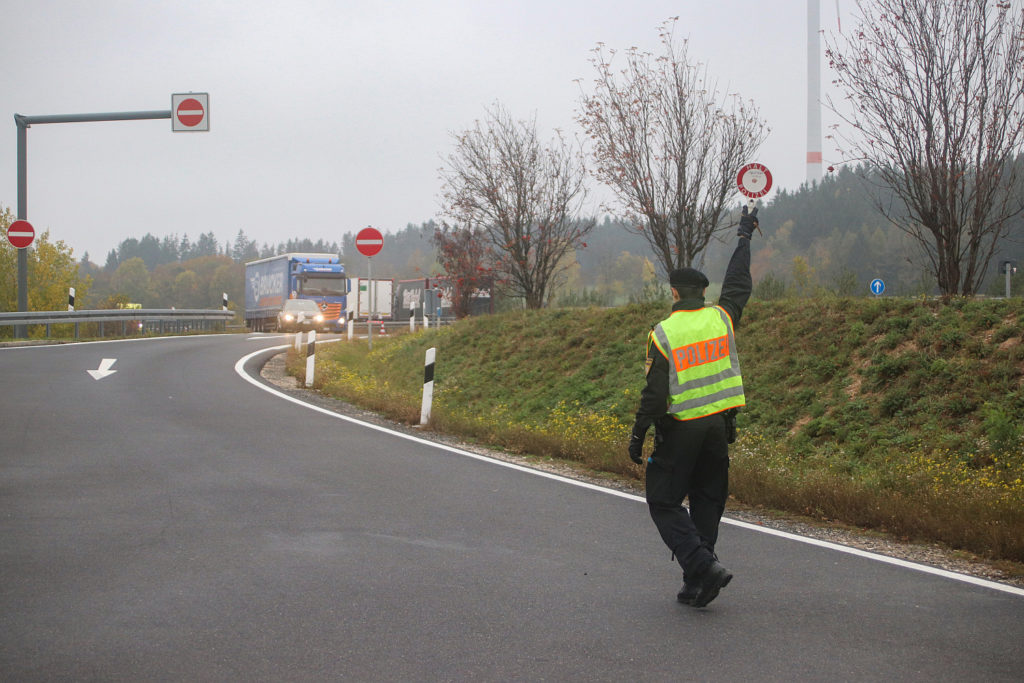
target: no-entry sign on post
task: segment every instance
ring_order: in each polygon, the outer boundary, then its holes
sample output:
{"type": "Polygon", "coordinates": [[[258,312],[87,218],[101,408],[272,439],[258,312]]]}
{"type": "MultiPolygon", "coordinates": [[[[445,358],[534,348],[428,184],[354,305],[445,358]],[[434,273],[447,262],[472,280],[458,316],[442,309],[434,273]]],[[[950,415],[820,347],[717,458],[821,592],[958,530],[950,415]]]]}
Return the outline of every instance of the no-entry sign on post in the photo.
{"type": "Polygon", "coordinates": [[[357,250],[364,256],[371,257],[381,251],[383,246],[383,237],[379,230],[372,227],[367,227],[357,233],[355,241],[357,250]]]}
{"type": "Polygon", "coordinates": [[[35,235],[33,226],[27,221],[23,220],[17,220],[12,222],[7,231],[7,238],[10,244],[15,247],[21,249],[29,247],[33,241],[35,235]]]}
{"type": "Polygon", "coordinates": [[[209,93],[186,93],[184,94],[172,94],[171,116],[172,120],[172,131],[179,132],[209,131],[209,93]]]}
{"type": "Polygon", "coordinates": [[[368,226],[357,233],[355,241],[357,250],[363,255],[368,257],[368,293],[370,300],[370,314],[367,321],[368,327],[367,337],[368,341],[368,348],[372,351],[372,326],[376,311],[376,296],[375,285],[372,275],[372,256],[380,252],[383,246],[383,237],[379,230],[368,226]]]}

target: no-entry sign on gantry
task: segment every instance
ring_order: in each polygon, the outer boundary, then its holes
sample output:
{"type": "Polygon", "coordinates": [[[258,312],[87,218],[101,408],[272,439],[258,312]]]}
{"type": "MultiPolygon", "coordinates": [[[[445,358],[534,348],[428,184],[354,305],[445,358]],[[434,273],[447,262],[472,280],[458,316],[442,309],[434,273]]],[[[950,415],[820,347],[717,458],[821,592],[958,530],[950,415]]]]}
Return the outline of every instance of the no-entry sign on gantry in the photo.
{"type": "MultiPolygon", "coordinates": [[[[14,117],[17,128],[17,194],[18,198],[17,215],[20,219],[10,226],[6,235],[9,242],[18,249],[17,266],[17,311],[25,313],[28,309],[28,267],[27,248],[34,240],[34,228],[24,220],[28,216],[27,197],[27,130],[34,124],[44,124],[160,119],[171,118],[173,132],[209,131],[210,118],[209,93],[172,93],[171,110],[157,110],[28,116],[16,113],[14,117]]],[[[27,338],[27,324],[16,324],[14,336],[18,338],[27,338]]]]}
{"type": "Polygon", "coordinates": [[[179,132],[209,131],[209,93],[183,93],[181,94],[172,94],[172,104],[171,108],[172,120],[172,131],[179,132]]]}

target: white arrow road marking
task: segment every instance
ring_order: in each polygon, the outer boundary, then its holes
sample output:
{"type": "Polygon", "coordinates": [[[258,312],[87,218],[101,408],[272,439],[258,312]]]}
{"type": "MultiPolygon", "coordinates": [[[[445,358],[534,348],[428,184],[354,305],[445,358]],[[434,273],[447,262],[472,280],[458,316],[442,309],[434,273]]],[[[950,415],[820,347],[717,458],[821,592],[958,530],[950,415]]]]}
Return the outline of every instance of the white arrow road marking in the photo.
{"type": "Polygon", "coordinates": [[[109,376],[117,372],[116,370],[110,370],[111,366],[116,362],[116,359],[108,358],[103,358],[97,370],[88,370],[88,372],[94,379],[99,380],[109,376]]]}

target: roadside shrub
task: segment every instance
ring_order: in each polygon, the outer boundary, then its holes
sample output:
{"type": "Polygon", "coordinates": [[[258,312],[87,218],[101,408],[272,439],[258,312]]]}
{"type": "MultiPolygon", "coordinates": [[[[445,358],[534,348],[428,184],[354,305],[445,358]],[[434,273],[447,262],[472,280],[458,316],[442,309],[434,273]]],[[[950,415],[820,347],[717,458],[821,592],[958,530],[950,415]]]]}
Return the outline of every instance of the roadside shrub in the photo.
{"type": "Polygon", "coordinates": [[[910,364],[908,357],[905,355],[887,355],[876,356],[873,360],[873,364],[870,369],[870,373],[875,378],[875,387],[881,387],[900,376],[906,371],[910,364]]]}
{"type": "Polygon", "coordinates": [[[1018,420],[1013,419],[1006,411],[999,407],[986,403],[981,410],[984,416],[983,427],[988,438],[993,452],[1013,454],[1017,453],[1020,448],[1021,427],[1018,420]]]}
{"type": "Polygon", "coordinates": [[[939,339],[939,351],[953,351],[959,349],[963,344],[965,337],[963,332],[958,329],[951,329],[941,332],[939,339]]]}
{"type": "Polygon", "coordinates": [[[777,301],[787,296],[788,286],[783,278],[776,277],[773,272],[769,272],[756,283],[751,297],[764,301],[777,301]]]}

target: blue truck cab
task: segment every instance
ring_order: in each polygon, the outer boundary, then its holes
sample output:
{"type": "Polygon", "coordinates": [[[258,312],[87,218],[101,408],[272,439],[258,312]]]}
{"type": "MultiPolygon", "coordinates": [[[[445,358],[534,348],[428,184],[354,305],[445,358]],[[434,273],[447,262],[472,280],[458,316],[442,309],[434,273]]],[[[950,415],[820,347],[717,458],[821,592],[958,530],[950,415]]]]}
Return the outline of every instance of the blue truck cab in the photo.
{"type": "Polygon", "coordinates": [[[276,329],[279,313],[287,299],[308,299],[317,303],[323,315],[322,330],[340,332],[346,324],[348,285],[344,268],[337,254],[311,253],[288,253],[246,263],[245,278],[246,307],[245,320],[247,327],[254,331],[268,331],[276,329]]]}

